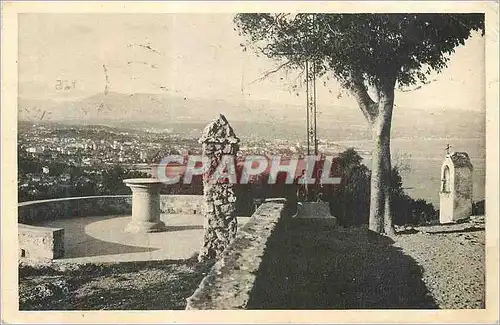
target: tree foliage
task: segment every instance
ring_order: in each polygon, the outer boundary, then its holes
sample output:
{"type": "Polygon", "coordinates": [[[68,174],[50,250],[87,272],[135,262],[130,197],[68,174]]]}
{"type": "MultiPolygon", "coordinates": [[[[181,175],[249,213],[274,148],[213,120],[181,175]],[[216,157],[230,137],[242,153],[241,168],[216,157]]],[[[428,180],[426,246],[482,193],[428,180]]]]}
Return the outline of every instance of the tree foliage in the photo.
{"type": "Polygon", "coordinates": [[[281,60],[287,59],[284,65],[291,67],[302,67],[306,60],[313,63],[319,75],[332,72],[343,85],[348,87],[359,78],[376,87],[385,84],[385,77],[394,77],[400,87],[427,81],[427,76],[432,70],[439,72],[445,67],[450,55],[459,44],[463,45],[473,30],[484,32],[484,14],[311,14],[307,13],[295,14],[243,13],[235,16],[234,21],[241,35],[247,36],[248,42],[242,46],[249,46],[270,58],[281,60]]]}

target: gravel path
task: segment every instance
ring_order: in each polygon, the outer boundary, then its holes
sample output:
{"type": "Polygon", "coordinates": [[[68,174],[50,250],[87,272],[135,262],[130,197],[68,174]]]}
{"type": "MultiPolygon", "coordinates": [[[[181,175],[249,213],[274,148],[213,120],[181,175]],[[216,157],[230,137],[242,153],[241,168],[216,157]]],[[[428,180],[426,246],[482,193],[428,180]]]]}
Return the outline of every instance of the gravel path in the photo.
{"type": "Polygon", "coordinates": [[[432,295],[438,307],[444,309],[484,308],[485,282],[485,229],[475,228],[468,230],[455,229],[451,226],[437,226],[426,228],[417,228],[425,233],[421,232],[409,235],[400,235],[395,237],[395,246],[401,247],[404,253],[410,255],[417,263],[423,267],[423,281],[432,295]]]}

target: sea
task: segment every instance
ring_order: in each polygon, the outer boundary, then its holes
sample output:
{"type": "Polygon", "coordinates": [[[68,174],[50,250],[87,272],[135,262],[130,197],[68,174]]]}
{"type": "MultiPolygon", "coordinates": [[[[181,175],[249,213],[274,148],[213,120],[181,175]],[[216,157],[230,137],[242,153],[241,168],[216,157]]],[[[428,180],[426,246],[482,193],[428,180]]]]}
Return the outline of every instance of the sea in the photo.
{"type": "MultiPolygon", "coordinates": [[[[421,198],[433,204],[435,208],[439,208],[439,193],[441,182],[441,167],[445,158],[447,144],[451,145],[450,152],[456,151],[467,152],[471,160],[473,167],[473,201],[479,201],[485,199],[486,159],[485,138],[431,138],[415,139],[395,138],[391,140],[391,155],[392,164],[400,166],[402,171],[403,185],[407,194],[416,199],[421,198]]],[[[354,140],[352,141],[338,141],[338,143],[348,147],[360,148],[364,151],[371,151],[371,140],[354,140]]],[[[369,156],[365,156],[362,162],[371,168],[371,160],[369,156]]]]}

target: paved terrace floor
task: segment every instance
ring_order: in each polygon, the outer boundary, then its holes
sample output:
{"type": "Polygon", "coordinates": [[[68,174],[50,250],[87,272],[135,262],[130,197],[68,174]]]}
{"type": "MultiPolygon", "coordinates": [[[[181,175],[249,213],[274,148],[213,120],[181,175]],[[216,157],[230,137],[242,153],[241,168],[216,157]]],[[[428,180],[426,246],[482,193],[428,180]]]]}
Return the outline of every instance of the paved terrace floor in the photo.
{"type": "MultiPolygon", "coordinates": [[[[162,214],[161,219],[168,226],[165,232],[142,234],[133,234],[123,231],[130,220],[132,216],[118,216],[84,217],[56,220],[43,223],[39,226],[65,228],[65,257],[54,261],[63,262],[85,263],[139,261],[175,259],[187,259],[200,250],[203,233],[204,215],[195,214],[162,214]]],[[[238,217],[238,227],[242,226],[248,221],[249,217],[238,217]]]]}

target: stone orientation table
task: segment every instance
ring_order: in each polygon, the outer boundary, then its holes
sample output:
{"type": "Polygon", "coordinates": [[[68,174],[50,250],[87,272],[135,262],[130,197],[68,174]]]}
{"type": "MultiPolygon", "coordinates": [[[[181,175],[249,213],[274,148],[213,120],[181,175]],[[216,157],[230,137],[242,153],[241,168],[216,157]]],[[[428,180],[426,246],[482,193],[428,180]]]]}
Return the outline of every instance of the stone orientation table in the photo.
{"type": "Polygon", "coordinates": [[[128,224],[125,229],[126,232],[135,233],[143,233],[159,232],[167,230],[164,222],[160,220],[160,188],[164,185],[160,180],[153,178],[135,178],[133,179],[127,179],[123,181],[132,191],[132,219],[128,224]]]}

